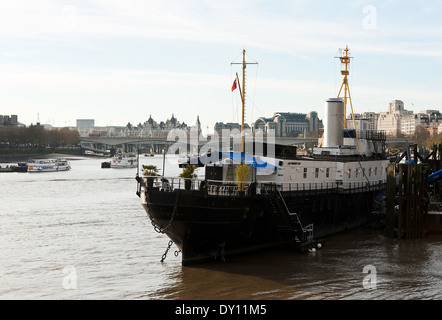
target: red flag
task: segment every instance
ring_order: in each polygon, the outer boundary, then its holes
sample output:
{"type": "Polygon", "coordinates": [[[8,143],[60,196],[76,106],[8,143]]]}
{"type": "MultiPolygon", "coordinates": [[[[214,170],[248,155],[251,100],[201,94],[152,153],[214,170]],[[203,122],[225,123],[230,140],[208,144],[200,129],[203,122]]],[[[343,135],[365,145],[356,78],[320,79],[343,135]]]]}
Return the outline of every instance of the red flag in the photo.
{"type": "Polygon", "coordinates": [[[231,91],[235,90],[237,88],[236,79],[235,79],[231,89],[231,91]]]}

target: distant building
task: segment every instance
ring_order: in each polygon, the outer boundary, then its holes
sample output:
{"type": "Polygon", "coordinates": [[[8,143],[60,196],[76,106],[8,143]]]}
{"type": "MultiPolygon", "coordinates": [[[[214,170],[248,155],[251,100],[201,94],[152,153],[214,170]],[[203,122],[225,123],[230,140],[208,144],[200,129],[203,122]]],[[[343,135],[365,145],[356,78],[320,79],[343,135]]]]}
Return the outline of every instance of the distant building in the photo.
{"type": "Polygon", "coordinates": [[[95,120],[93,119],[77,119],[76,121],[77,127],[78,129],[83,128],[90,128],[94,127],[95,123],[94,125],[95,120]]]}
{"type": "Polygon", "coordinates": [[[379,113],[379,116],[377,122],[377,129],[385,131],[387,135],[392,136],[397,136],[402,133],[401,121],[404,119],[414,115],[412,111],[408,111],[404,109],[404,103],[400,100],[394,100],[390,102],[388,112],[383,112],[379,113]]]}
{"type": "Polygon", "coordinates": [[[19,125],[18,121],[18,117],[17,115],[13,115],[9,116],[7,115],[0,115],[0,126],[17,126],[19,125]]]}
{"type": "Polygon", "coordinates": [[[419,122],[418,115],[409,115],[402,118],[401,119],[400,123],[401,129],[401,133],[407,135],[413,135],[419,122]]]}
{"type": "Polygon", "coordinates": [[[347,129],[354,129],[354,124],[356,124],[356,130],[359,131],[368,131],[373,129],[370,129],[370,121],[369,119],[361,118],[357,118],[355,114],[355,119],[353,122],[353,119],[347,119],[347,129]]]}
{"type": "MultiPolygon", "coordinates": [[[[363,130],[377,130],[377,123],[379,116],[379,114],[372,112],[365,112],[360,114],[358,113],[354,113],[355,120],[362,120],[366,120],[366,122],[364,121],[364,127],[367,126],[367,128],[363,130]]],[[[353,116],[352,118],[352,114],[351,113],[347,119],[347,127],[349,128],[353,128],[354,126],[352,122],[353,116]]],[[[357,126],[358,128],[358,123],[357,126]]]]}
{"type": "Polygon", "coordinates": [[[442,121],[442,114],[437,110],[424,110],[417,114],[416,115],[416,126],[422,126],[427,129],[431,135],[433,135],[438,134],[439,126],[442,121]]]}
{"type": "Polygon", "coordinates": [[[93,119],[77,119],[76,122],[76,130],[79,132],[80,136],[87,136],[91,134],[95,133],[95,132],[97,128],[95,128],[95,120],[93,119]]]}
{"type": "Polygon", "coordinates": [[[278,112],[274,113],[273,117],[269,118],[265,118],[263,117],[256,120],[254,124],[254,130],[261,130],[268,133],[268,130],[274,130],[277,137],[306,135],[306,134],[318,129],[322,128],[322,121],[318,117],[317,113],[313,111],[307,114],[286,112],[278,112]]]}
{"type": "MultiPolygon", "coordinates": [[[[216,124],[215,122],[214,130],[219,134],[217,135],[222,135],[222,130],[229,130],[231,131],[235,129],[240,130],[241,130],[241,124],[237,123],[227,122],[229,123],[218,122],[216,124]]],[[[245,129],[250,129],[250,125],[246,124],[244,125],[245,129]]]]}
{"type": "MultiPolygon", "coordinates": [[[[185,122],[181,123],[174,117],[173,113],[171,118],[166,120],[166,122],[161,121],[159,123],[152,118],[150,114],[149,119],[139,126],[140,128],[141,135],[145,136],[156,137],[167,137],[170,130],[177,129],[187,130],[188,126],[184,123],[185,122]]],[[[199,116],[198,116],[196,125],[198,126],[199,116]]],[[[199,130],[201,126],[199,123],[199,130]]]]}

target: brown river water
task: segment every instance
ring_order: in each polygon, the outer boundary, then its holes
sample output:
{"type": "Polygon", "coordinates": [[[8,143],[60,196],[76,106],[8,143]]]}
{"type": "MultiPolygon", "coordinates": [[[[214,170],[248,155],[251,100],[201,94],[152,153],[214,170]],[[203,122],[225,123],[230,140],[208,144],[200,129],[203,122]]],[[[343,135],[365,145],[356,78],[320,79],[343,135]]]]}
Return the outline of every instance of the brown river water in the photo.
{"type": "MultiPolygon", "coordinates": [[[[169,240],[166,236],[155,232],[136,195],[135,169],[100,169],[101,159],[71,157],[72,171],[48,173],[0,173],[0,299],[7,300],[25,299],[32,300],[211,300],[442,300],[442,235],[430,235],[421,240],[399,240],[385,237],[381,229],[361,228],[327,238],[324,247],[315,252],[303,253],[280,250],[268,250],[235,257],[228,257],[224,263],[217,261],[208,264],[182,267],[180,255],[173,255],[177,247],[172,246],[164,262],[160,262],[169,240]]],[[[177,159],[172,157],[166,160],[165,176],[178,174],[177,159]]],[[[148,157],[140,156],[141,164],[153,163],[162,168],[162,156],[148,157]]]]}

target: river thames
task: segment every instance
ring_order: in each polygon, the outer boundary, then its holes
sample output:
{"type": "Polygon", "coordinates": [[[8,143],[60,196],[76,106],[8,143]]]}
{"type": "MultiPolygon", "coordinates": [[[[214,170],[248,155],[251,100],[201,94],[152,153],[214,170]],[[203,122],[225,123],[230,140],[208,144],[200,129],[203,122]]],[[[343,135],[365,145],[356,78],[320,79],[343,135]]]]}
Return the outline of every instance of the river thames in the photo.
{"type": "MultiPolygon", "coordinates": [[[[80,157],[69,157],[72,170],[65,172],[31,173],[0,173],[1,210],[0,215],[0,299],[7,300],[23,299],[92,300],[295,300],[307,299],[324,300],[442,300],[442,235],[430,235],[421,240],[399,240],[385,237],[381,229],[362,228],[327,238],[324,247],[316,252],[304,253],[276,250],[269,250],[226,259],[224,263],[219,261],[196,266],[181,266],[181,255],[175,256],[176,246],[172,246],[164,262],[160,262],[169,242],[166,236],[155,232],[136,195],[136,169],[102,169],[100,164],[104,159],[80,157]]],[[[169,157],[166,162],[165,175],[172,176],[179,173],[177,158],[169,157]]],[[[162,172],[163,159],[160,154],[153,157],[140,157],[141,164],[156,164],[162,172]]]]}

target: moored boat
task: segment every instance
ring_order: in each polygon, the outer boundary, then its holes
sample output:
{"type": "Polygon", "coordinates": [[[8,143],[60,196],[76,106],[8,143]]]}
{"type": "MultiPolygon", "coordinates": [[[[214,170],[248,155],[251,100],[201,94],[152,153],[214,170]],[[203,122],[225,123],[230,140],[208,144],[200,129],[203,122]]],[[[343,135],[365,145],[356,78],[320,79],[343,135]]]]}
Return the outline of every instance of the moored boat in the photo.
{"type": "MultiPolygon", "coordinates": [[[[344,126],[346,100],[339,98],[330,98],[325,101],[324,135],[310,155],[298,155],[295,147],[277,145],[270,140],[263,144],[256,139],[247,146],[243,137],[241,144],[241,152],[212,151],[212,161],[205,162],[205,179],[186,179],[191,181],[190,187],[186,187],[185,180],[175,177],[136,177],[141,203],[157,232],[166,234],[181,251],[183,265],[210,259],[223,259],[229,255],[275,246],[284,246],[307,250],[323,244],[323,238],[339,232],[368,224],[377,218],[386,184],[386,169],[388,161],[384,153],[386,132],[351,129],[344,126]]],[[[243,73],[246,64],[243,57],[243,73]]]]}
{"type": "Polygon", "coordinates": [[[27,171],[30,172],[48,172],[67,171],[71,169],[71,167],[69,161],[65,159],[33,159],[28,162],[27,167],[27,171]]]}
{"type": "Polygon", "coordinates": [[[18,165],[14,167],[14,171],[17,172],[27,172],[28,170],[28,163],[24,162],[20,162],[16,164],[18,165]]]}
{"type": "Polygon", "coordinates": [[[6,165],[0,165],[0,172],[14,172],[14,166],[6,165]]]}
{"type": "Polygon", "coordinates": [[[135,154],[131,153],[117,153],[112,159],[110,164],[111,168],[136,168],[137,166],[137,157],[135,154]]]}
{"type": "Polygon", "coordinates": [[[111,168],[111,161],[103,161],[105,162],[101,162],[101,168],[111,168]]]}

